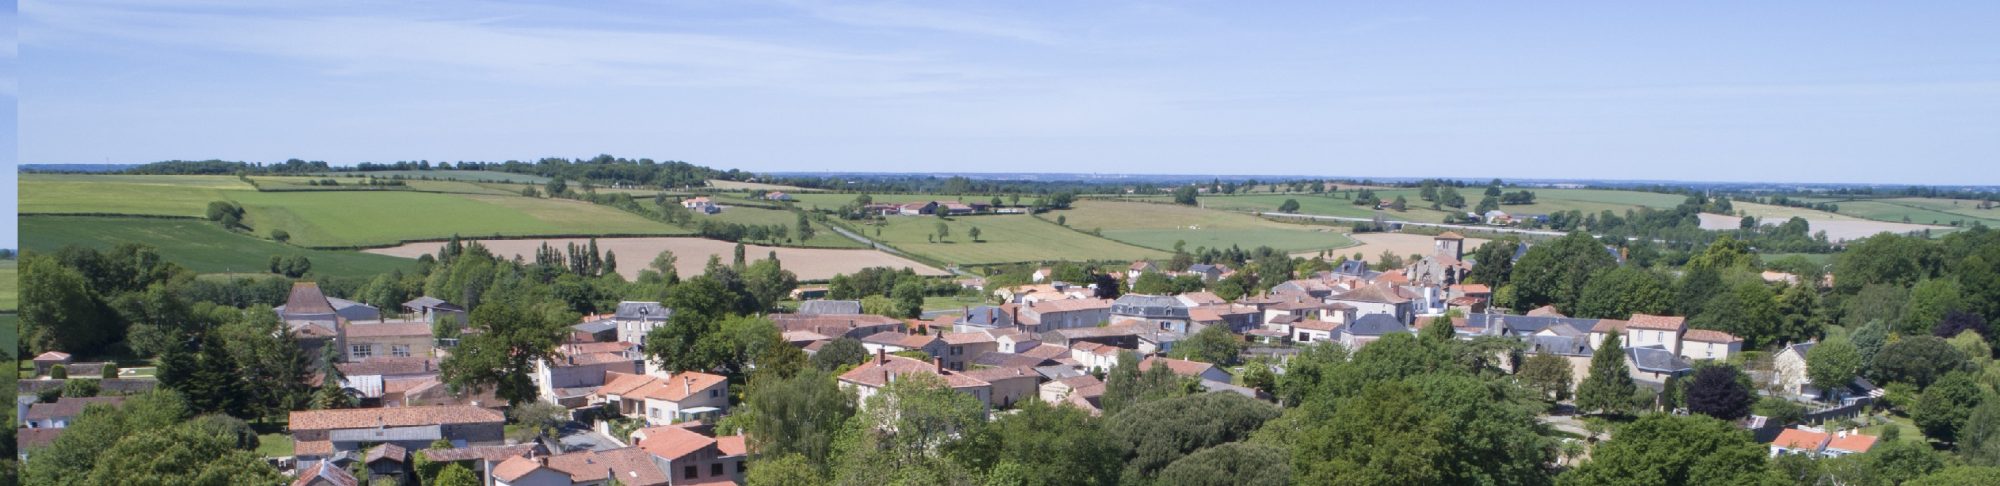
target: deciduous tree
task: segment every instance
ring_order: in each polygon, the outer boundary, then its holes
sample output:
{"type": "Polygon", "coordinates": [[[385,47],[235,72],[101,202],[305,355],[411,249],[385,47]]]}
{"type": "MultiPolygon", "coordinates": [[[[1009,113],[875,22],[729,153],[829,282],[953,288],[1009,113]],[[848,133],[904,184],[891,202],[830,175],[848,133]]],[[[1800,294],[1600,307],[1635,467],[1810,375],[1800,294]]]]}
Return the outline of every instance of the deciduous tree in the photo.
{"type": "Polygon", "coordinates": [[[554,359],[556,349],[567,329],[562,322],[552,321],[545,315],[511,302],[487,302],[471,313],[471,324],[481,332],[466,337],[440,365],[441,378],[454,387],[480,391],[491,387],[497,396],[517,405],[535,400],[540,392],[530,377],[538,361],[554,359]]]}

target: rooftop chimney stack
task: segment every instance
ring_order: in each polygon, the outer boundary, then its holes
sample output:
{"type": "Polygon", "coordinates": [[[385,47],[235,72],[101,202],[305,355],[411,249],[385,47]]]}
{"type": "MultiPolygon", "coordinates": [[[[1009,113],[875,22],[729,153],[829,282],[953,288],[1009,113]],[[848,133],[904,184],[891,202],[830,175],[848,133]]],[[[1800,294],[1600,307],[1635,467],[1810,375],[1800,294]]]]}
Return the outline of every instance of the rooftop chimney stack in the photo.
{"type": "Polygon", "coordinates": [[[941,374],[944,369],[942,365],[942,361],[941,357],[934,357],[933,359],[935,370],[937,373],[941,374]]]}
{"type": "Polygon", "coordinates": [[[886,363],[886,352],[885,348],[878,348],[877,355],[876,364],[881,365],[886,363]]]}
{"type": "Polygon", "coordinates": [[[684,389],[684,394],[690,396],[692,395],[692,391],[691,387],[692,381],[692,377],[683,375],[683,379],[684,389]]]}

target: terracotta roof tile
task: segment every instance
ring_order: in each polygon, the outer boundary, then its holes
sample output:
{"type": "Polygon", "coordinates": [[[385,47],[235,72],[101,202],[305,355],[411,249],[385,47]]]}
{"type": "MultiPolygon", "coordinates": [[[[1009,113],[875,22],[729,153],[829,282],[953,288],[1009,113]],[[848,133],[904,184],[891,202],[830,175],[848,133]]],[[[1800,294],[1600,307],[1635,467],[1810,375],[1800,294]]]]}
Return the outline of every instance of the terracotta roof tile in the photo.
{"type": "Polygon", "coordinates": [[[1742,342],[1743,339],[1721,331],[1701,329],[1690,329],[1684,335],[1684,340],[1712,343],[1723,343],[1742,342]]]}
{"type": "Polygon", "coordinates": [[[505,417],[500,412],[476,406],[446,405],[364,409],[319,410],[294,411],[290,413],[289,425],[292,430],[328,430],[382,426],[395,427],[426,425],[496,423],[505,422],[505,417]]]}
{"type": "Polygon", "coordinates": [[[1685,330],[1685,318],[1674,316],[1659,316],[1644,314],[1633,314],[1627,323],[1631,328],[1654,330],[1685,330]]]}

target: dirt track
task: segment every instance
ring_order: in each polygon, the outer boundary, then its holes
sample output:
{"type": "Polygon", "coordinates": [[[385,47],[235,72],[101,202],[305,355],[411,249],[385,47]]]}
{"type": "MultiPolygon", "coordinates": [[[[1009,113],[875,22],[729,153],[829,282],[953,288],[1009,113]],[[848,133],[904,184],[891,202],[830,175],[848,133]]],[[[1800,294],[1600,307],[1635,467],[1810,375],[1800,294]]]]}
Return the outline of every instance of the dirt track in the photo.
{"type": "MultiPolygon", "coordinates": [[[[826,280],[837,274],[852,273],[863,268],[883,266],[895,268],[909,267],[924,275],[947,275],[944,271],[903,258],[872,250],[848,249],[805,249],[746,245],[746,258],[752,262],[764,259],[774,249],[784,268],[793,272],[802,280],[826,280]]],[[[612,252],[618,256],[618,272],[628,279],[633,279],[663,250],[671,250],[677,257],[676,269],[683,277],[702,273],[710,255],[715,255],[727,262],[733,259],[734,243],[708,239],[681,237],[650,237],[646,238],[601,238],[597,240],[600,250],[612,252]]],[[[480,240],[483,244],[497,255],[516,256],[532,259],[535,251],[544,242],[559,249],[564,248],[570,243],[587,244],[588,239],[521,239],[517,240],[480,240]]],[[[365,250],[370,253],[409,258],[436,253],[443,243],[410,243],[395,247],[365,250]]]]}

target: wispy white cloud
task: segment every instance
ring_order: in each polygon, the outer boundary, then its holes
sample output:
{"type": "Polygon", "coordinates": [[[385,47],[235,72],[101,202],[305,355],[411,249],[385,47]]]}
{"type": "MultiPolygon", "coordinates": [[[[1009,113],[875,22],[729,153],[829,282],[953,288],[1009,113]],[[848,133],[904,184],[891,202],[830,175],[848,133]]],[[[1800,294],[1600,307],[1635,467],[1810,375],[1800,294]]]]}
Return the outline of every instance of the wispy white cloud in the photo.
{"type": "MultiPolygon", "coordinates": [[[[39,36],[28,43],[51,42],[74,48],[77,40],[133,42],[267,56],[302,62],[336,75],[448,75],[453,72],[517,82],[651,86],[718,86],[780,89],[848,96],[887,96],[945,92],[976,88],[981,80],[1007,78],[1021,74],[986,65],[953,62],[915,50],[849,50],[750,37],[656,30],[632,31],[523,25],[503,17],[449,18],[392,12],[371,12],[368,16],[200,10],[170,10],[56,3],[35,9],[32,21],[39,36]]],[[[873,19],[895,19],[894,10],[882,10],[873,19]]]]}
{"type": "Polygon", "coordinates": [[[821,20],[856,26],[935,31],[954,34],[993,37],[1040,44],[1054,45],[1062,41],[1064,37],[1053,30],[1036,23],[996,14],[984,14],[892,3],[859,4],[806,0],[787,3],[821,20]]]}

